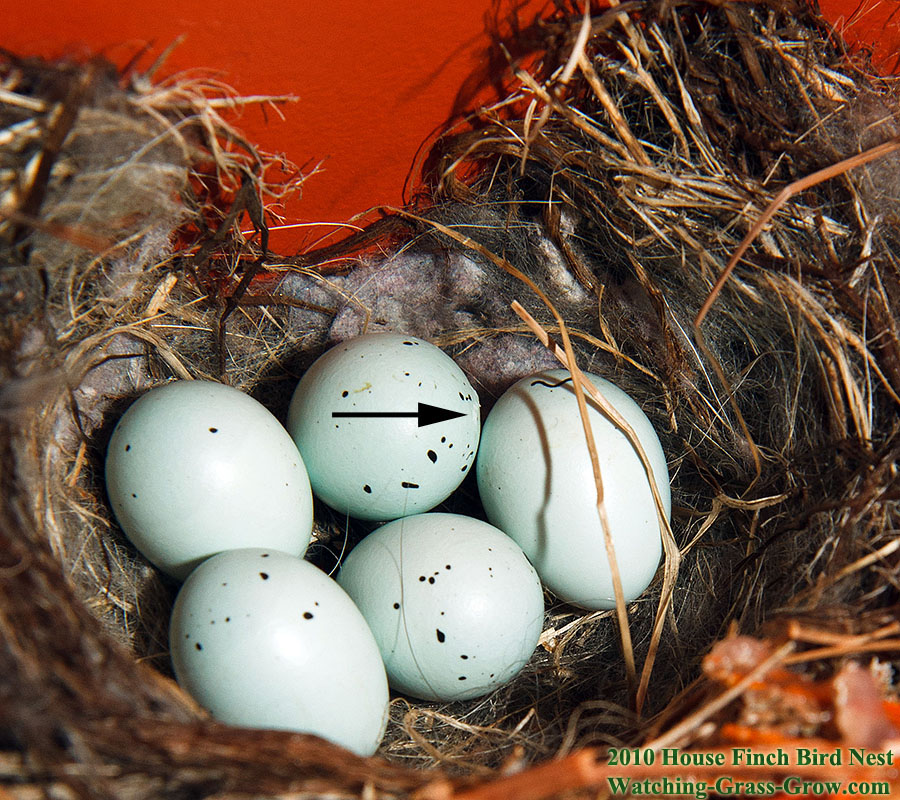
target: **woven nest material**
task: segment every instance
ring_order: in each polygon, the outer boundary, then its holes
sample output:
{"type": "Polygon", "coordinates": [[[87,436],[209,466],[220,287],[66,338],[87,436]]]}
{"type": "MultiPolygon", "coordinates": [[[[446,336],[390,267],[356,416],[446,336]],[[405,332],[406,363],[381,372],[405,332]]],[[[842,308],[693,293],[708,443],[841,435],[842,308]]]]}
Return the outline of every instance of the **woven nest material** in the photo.
{"type": "MultiPolygon", "coordinates": [[[[435,145],[423,168],[428,203],[388,213],[350,241],[287,258],[268,250],[269,205],[300,184],[266,179],[279,164],[240,138],[218,112],[241,102],[211,83],[119,76],[101,64],[73,66],[6,59],[0,66],[0,327],[2,333],[0,571],[0,796],[27,797],[546,797],[565,789],[602,790],[607,744],[710,749],[734,742],[890,746],[899,736],[890,659],[896,648],[900,360],[896,154],[837,170],[788,199],[732,268],[728,261],[778,192],[798,180],[900,136],[894,83],[869,74],[809,9],[778,4],[627,3],[587,18],[566,4],[507,43],[517,69],[508,97],[435,145]],[[120,413],[139,393],[172,377],[222,380],[251,393],[281,417],[298,376],[329,343],[366,331],[396,330],[429,338],[458,359],[488,407],[515,379],[558,362],[509,306],[517,299],[557,341],[564,336],[557,319],[535,289],[559,312],[580,367],[604,375],[632,393],[655,424],[669,458],[674,509],[666,566],[646,594],[621,612],[584,613],[550,599],[541,646],[519,679],[484,700],[438,706],[395,697],[389,730],[378,756],[364,760],[311,736],[234,729],[211,720],[173,683],[166,650],[167,616],[177,587],[159,575],[126,541],[113,522],[102,487],[103,448],[120,413]]],[[[319,507],[310,559],[328,570],[366,531],[319,507]]],[[[469,481],[444,508],[479,515],[476,491],[469,481]]]]}

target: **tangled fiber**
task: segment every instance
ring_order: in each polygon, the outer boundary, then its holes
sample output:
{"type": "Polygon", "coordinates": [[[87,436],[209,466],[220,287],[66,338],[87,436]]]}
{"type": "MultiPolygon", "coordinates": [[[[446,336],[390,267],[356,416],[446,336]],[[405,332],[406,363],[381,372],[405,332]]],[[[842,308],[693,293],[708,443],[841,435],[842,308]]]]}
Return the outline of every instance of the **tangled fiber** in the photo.
{"type": "MultiPolygon", "coordinates": [[[[0,64],[0,419],[4,469],[0,473],[0,792],[16,797],[525,797],[523,785],[503,784],[522,769],[533,798],[596,785],[599,773],[555,768],[553,759],[582,755],[599,765],[606,745],[664,742],[710,748],[742,735],[764,741],[869,741],[874,748],[899,737],[890,716],[896,631],[900,360],[896,154],[843,170],[789,198],[732,268],[728,261],[778,192],[801,178],[899,137],[896,87],[849,56],[812,9],[780,3],[629,2],[588,16],[561,0],[555,13],[507,42],[515,77],[504,98],[437,142],[423,165],[423,198],[414,208],[391,210],[348,242],[283,257],[268,250],[268,204],[303,182],[267,179],[281,164],[239,137],[219,112],[242,101],[212,82],[117,75],[102,64],[45,64],[8,57],[0,64]],[[101,484],[104,446],[119,414],[137,394],[172,377],[222,380],[251,393],[282,418],[298,375],[329,344],[365,331],[396,330],[429,338],[457,358],[488,407],[513,380],[557,362],[509,306],[516,299],[557,339],[564,331],[522,275],[559,310],[581,368],[609,377],[636,398],[658,429],[669,459],[673,491],[672,549],[656,583],[626,613],[584,613],[550,599],[541,646],[520,678],[482,701],[441,705],[394,698],[390,728],[377,758],[361,759],[307,735],[233,729],[210,720],[171,680],[165,628],[176,586],[159,575],[124,539],[111,517],[101,484]],[[853,727],[849,708],[862,697],[872,724],[853,727]],[[792,680],[807,688],[805,707],[785,699],[792,680]]],[[[319,507],[310,559],[328,570],[368,529],[319,507]]],[[[480,515],[474,484],[468,481],[444,508],[480,515]]]]}

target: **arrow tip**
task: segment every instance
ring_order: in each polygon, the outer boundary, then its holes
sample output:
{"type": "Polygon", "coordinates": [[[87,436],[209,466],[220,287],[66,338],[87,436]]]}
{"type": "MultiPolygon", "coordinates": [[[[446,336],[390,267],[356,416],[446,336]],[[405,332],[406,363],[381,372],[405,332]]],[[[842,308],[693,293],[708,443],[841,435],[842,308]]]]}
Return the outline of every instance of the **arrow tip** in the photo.
{"type": "Polygon", "coordinates": [[[465,412],[459,412],[419,402],[418,405],[418,427],[423,427],[456,418],[465,416],[465,412]]]}

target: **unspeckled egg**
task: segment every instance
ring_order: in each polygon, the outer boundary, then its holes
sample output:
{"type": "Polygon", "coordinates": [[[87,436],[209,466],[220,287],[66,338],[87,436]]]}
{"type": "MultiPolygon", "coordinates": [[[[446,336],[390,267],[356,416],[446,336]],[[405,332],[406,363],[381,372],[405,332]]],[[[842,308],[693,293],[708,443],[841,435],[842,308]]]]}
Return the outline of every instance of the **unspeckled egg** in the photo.
{"type": "Polygon", "coordinates": [[[229,549],[254,546],[272,547],[298,556],[304,554],[312,534],[312,497],[305,466],[289,434],[273,415],[253,398],[222,384],[200,381],[177,381],[152,389],[131,405],[116,426],[106,451],[106,484],[113,511],[125,534],[152,563],[182,581],[192,568],[211,555],[229,549]]]}
{"type": "Polygon", "coordinates": [[[375,530],[352,550],[339,572],[338,582],[351,596],[367,620],[382,653],[391,687],[403,693],[427,700],[456,701],[482,696],[513,678],[530,659],[541,633],[544,605],[539,577],[519,547],[508,537],[488,523],[469,517],[442,513],[428,513],[395,520],[375,530]]]}
{"type": "Polygon", "coordinates": [[[253,548],[222,553],[201,564],[188,578],[178,594],[171,617],[170,650],[177,681],[218,720],[245,727],[288,730],[315,734],[362,755],[370,755],[376,751],[386,727],[389,696],[385,671],[377,645],[363,617],[347,594],[329,577],[307,561],[276,551],[253,548]]]}
{"type": "MultiPolygon", "coordinates": [[[[500,397],[485,422],[476,470],[479,491],[488,519],[517,542],[531,560],[546,586],[562,599],[589,609],[615,608],[613,584],[596,503],[596,487],[571,378],[566,370],[549,370],[519,381],[500,397]]],[[[662,553],[659,522],[648,479],[637,453],[624,435],[585,394],[599,461],[611,534],[626,600],[633,600],[645,590],[655,574],[662,553]]],[[[649,419],[626,393],[602,377],[584,373],[634,429],[648,457],[667,516],[672,510],[667,466],[662,447],[649,419]]]]}
{"type": "Polygon", "coordinates": [[[336,510],[362,519],[387,520],[428,510],[447,498],[464,478],[475,459],[480,430],[480,406],[478,397],[463,372],[449,356],[432,344],[410,336],[391,334],[372,334],[348,340],[328,350],[303,374],[291,401],[287,426],[303,457],[315,495],[336,510]],[[453,417],[431,424],[435,408],[446,412],[453,417]]]}

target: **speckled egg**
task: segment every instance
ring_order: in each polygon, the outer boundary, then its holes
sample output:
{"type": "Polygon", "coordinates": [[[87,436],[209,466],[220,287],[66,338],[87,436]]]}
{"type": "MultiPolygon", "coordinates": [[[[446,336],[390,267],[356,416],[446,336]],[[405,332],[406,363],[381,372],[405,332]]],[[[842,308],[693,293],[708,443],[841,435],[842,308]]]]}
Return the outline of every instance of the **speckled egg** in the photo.
{"type": "Polygon", "coordinates": [[[188,577],[176,599],[170,624],[170,649],[177,681],[216,718],[230,724],[256,728],[288,730],[315,734],[365,756],[375,753],[385,730],[389,697],[385,670],[373,636],[353,602],[335,582],[310,563],[280,552],[255,548],[225,552],[204,562],[188,577]]]}
{"type": "Polygon", "coordinates": [[[339,572],[338,581],[357,604],[372,629],[384,659],[392,689],[426,700],[455,701],[482,696],[512,679],[530,659],[541,633],[544,605],[539,577],[519,547],[507,536],[484,521],[454,514],[428,513],[395,520],[375,530],[352,550],[339,572]]]}
{"type": "Polygon", "coordinates": [[[177,381],[152,389],[132,404],[117,424],[108,446],[105,468],[108,495],[117,520],[129,539],[153,564],[182,581],[203,559],[224,550],[254,546],[272,547],[299,556],[306,552],[312,530],[312,496],[303,460],[287,431],[264,406],[236,389],[215,382],[177,381]]]}
{"type": "Polygon", "coordinates": [[[287,426],[303,457],[315,495],[336,510],[362,519],[386,520],[426,511],[446,499],[463,479],[474,462],[480,431],[480,406],[478,397],[461,369],[443,351],[428,342],[409,336],[390,334],[372,334],[348,340],[327,351],[305,372],[292,397],[287,426]]]}
{"type": "MultiPolygon", "coordinates": [[[[517,542],[531,560],[546,586],[562,599],[589,609],[615,608],[612,579],[596,505],[596,487],[570,374],[563,370],[550,370],[518,381],[498,400],[485,422],[476,471],[480,494],[488,519],[517,542]]],[[[626,600],[633,600],[645,590],[656,572],[661,553],[659,523],[649,481],[637,454],[625,435],[585,395],[600,464],[607,513],[626,600]]],[[[672,511],[667,465],[662,447],[649,419],[626,393],[602,377],[584,373],[634,429],[646,453],[667,515],[672,511]]]]}

